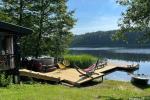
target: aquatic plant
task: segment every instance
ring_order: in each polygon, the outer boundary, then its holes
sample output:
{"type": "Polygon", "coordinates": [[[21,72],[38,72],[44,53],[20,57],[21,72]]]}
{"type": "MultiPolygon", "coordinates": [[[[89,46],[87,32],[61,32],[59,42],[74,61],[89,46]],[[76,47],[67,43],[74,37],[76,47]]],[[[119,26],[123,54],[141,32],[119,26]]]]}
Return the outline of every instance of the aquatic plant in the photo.
{"type": "Polygon", "coordinates": [[[85,68],[91,65],[96,62],[98,58],[91,55],[83,54],[81,55],[65,55],[64,58],[65,59],[69,61],[70,63],[70,67],[74,67],[72,66],[76,65],[81,68],[85,68]]]}

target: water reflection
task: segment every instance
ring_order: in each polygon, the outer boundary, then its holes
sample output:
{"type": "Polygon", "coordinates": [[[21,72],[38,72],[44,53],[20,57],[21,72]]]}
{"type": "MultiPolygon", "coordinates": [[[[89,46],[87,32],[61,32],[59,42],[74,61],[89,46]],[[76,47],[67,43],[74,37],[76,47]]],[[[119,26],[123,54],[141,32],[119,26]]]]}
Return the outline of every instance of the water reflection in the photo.
{"type": "Polygon", "coordinates": [[[129,74],[125,72],[116,71],[116,72],[110,74],[106,76],[105,75],[105,79],[113,80],[126,81],[130,81],[131,79],[131,77],[127,75],[129,74]]]}
{"type": "Polygon", "coordinates": [[[110,59],[122,60],[129,61],[134,61],[138,62],[143,61],[150,61],[150,54],[143,54],[137,53],[139,54],[133,53],[129,53],[123,52],[125,53],[116,52],[109,50],[71,50],[70,53],[73,54],[91,54],[91,55],[104,57],[110,59]]]}
{"type": "MultiPolygon", "coordinates": [[[[135,63],[139,63],[140,65],[140,66],[139,70],[138,70],[133,73],[139,74],[143,74],[150,75],[150,49],[133,49],[117,48],[101,48],[101,49],[99,48],[92,50],[92,48],[86,50],[86,48],[81,48],[83,49],[78,48],[77,51],[74,47],[74,49],[71,49],[70,52],[72,54],[90,54],[98,57],[99,56],[109,59],[110,62],[118,64],[121,63],[131,63],[129,64],[135,63]]],[[[115,80],[130,81],[131,77],[125,72],[117,71],[115,72],[110,74],[105,77],[108,79],[115,80]]],[[[149,82],[150,84],[150,81],[149,82]]]]}
{"type": "MultiPolygon", "coordinates": [[[[117,80],[126,81],[130,81],[131,79],[131,78],[128,74],[127,72],[115,71],[117,72],[111,73],[105,77],[106,79],[117,80]]],[[[150,75],[150,62],[146,61],[145,62],[141,61],[139,63],[140,66],[139,69],[134,72],[134,74],[141,74],[150,75]]],[[[118,60],[109,59],[108,61],[113,63],[116,64],[126,63],[130,64],[137,63],[137,62],[130,61],[118,60]]],[[[150,80],[149,83],[150,85],[150,80]]]]}

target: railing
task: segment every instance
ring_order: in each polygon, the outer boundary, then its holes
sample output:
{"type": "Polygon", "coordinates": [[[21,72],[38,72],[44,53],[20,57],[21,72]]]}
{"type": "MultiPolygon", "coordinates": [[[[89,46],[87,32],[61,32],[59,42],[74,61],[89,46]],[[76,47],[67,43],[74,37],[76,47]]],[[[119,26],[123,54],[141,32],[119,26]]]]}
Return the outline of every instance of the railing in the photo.
{"type": "Polygon", "coordinates": [[[0,70],[3,70],[11,68],[11,59],[15,56],[11,54],[7,54],[5,55],[0,55],[0,70]]]}

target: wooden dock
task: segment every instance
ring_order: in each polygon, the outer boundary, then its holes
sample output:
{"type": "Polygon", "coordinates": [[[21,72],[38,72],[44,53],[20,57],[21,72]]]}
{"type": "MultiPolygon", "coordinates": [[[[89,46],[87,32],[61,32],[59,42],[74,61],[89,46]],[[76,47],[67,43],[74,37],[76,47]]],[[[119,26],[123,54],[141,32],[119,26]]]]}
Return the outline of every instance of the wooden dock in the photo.
{"type": "MultiPolygon", "coordinates": [[[[53,81],[60,82],[64,82],[68,83],[72,85],[79,85],[86,82],[94,79],[99,78],[101,77],[103,80],[103,76],[108,72],[110,72],[118,69],[122,69],[127,70],[125,69],[129,69],[131,68],[127,65],[122,66],[118,66],[113,64],[108,63],[107,65],[102,68],[100,68],[96,70],[95,69],[95,73],[99,73],[98,74],[94,74],[89,77],[83,76],[81,76],[81,75],[77,70],[73,68],[59,69],[58,69],[54,71],[45,73],[37,72],[25,69],[20,69],[19,71],[21,76],[26,76],[35,78],[40,79],[53,81]]],[[[138,65],[133,65],[132,68],[137,68],[138,65]]]]}
{"type": "Polygon", "coordinates": [[[79,85],[83,83],[97,78],[102,77],[105,75],[101,73],[90,76],[92,77],[88,77],[82,76],[84,77],[79,76],[81,75],[80,73],[75,70],[77,69],[70,68],[66,68],[68,69],[61,70],[59,69],[52,72],[43,73],[39,72],[37,72],[25,69],[20,69],[19,71],[21,76],[26,76],[35,78],[40,79],[53,81],[58,82],[64,82],[74,85],[79,85]]]}

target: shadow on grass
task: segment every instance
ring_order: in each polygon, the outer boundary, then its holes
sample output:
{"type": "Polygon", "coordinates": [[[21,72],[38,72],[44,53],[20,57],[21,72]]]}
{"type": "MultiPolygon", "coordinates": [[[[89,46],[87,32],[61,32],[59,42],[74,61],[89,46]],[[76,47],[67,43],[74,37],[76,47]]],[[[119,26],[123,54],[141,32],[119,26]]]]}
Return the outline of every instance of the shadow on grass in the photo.
{"type": "Polygon", "coordinates": [[[150,85],[148,84],[138,84],[131,82],[133,85],[141,89],[143,89],[150,88],[150,85]]]}
{"type": "Polygon", "coordinates": [[[107,100],[124,100],[121,98],[117,98],[109,96],[99,96],[97,97],[96,98],[96,99],[100,99],[101,100],[101,99],[104,100],[102,99],[107,100]]]}
{"type": "Polygon", "coordinates": [[[80,87],[88,87],[97,85],[103,82],[101,81],[102,82],[96,81],[89,81],[87,82],[86,82],[80,85],[80,87]]]}

